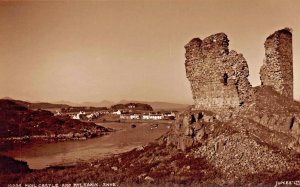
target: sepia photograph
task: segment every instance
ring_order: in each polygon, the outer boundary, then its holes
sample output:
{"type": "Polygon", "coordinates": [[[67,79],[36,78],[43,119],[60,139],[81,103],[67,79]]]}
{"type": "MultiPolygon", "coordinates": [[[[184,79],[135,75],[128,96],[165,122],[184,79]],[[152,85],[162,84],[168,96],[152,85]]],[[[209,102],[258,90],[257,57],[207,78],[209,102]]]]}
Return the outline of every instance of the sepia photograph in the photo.
{"type": "Polygon", "coordinates": [[[146,187],[267,186],[300,186],[300,0],[0,0],[0,186],[7,187],[146,187]]]}

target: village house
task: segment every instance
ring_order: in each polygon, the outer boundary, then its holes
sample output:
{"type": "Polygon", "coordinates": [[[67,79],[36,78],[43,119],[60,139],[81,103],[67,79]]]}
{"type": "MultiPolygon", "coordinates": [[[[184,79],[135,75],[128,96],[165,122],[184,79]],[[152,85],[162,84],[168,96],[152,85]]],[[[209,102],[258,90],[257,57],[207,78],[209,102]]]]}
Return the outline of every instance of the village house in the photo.
{"type": "Polygon", "coordinates": [[[72,119],[78,119],[79,120],[83,118],[81,117],[87,114],[83,111],[80,111],[80,112],[76,114],[72,114],[70,115],[72,119]]]}
{"type": "Polygon", "coordinates": [[[130,117],[130,119],[140,119],[140,115],[138,114],[131,114],[130,117]]]}
{"type": "Polygon", "coordinates": [[[136,107],[134,106],[136,105],[129,105],[128,108],[132,108],[131,109],[136,107]]]}
{"type": "Polygon", "coordinates": [[[116,110],[118,111],[113,111],[112,114],[117,115],[121,115],[122,114],[121,110],[116,110]]]}
{"type": "Polygon", "coordinates": [[[130,114],[121,114],[120,117],[120,119],[130,119],[130,114]]]}
{"type": "Polygon", "coordinates": [[[135,120],[140,119],[140,115],[138,114],[121,114],[120,117],[120,119],[132,119],[130,120],[137,119],[135,120]]]}
{"type": "Polygon", "coordinates": [[[163,115],[161,114],[153,113],[149,113],[147,114],[143,114],[142,117],[143,120],[162,120],[163,119],[163,115]]]}
{"type": "Polygon", "coordinates": [[[87,115],[86,116],[87,119],[90,120],[94,119],[100,116],[100,113],[98,112],[95,112],[91,113],[87,115]]]}
{"type": "Polygon", "coordinates": [[[99,114],[109,114],[109,111],[107,110],[103,110],[99,111],[99,114]]]}

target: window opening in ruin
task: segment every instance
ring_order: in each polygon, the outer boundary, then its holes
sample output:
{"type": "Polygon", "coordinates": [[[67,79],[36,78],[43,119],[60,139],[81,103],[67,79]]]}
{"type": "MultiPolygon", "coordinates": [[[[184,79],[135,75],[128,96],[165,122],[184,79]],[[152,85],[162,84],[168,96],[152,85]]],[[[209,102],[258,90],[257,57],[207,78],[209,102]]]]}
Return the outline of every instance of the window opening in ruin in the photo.
{"type": "Polygon", "coordinates": [[[203,118],[203,114],[204,113],[200,112],[198,114],[198,120],[202,119],[203,118]]]}
{"type": "Polygon", "coordinates": [[[197,122],[196,121],[195,116],[193,115],[191,115],[191,123],[197,122]]]}
{"type": "Polygon", "coordinates": [[[291,121],[290,128],[291,129],[292,129],[295,121],[295,117],[293,117],[291,121]]]}
{"type": "Polygon", "coordinates": [[[223,82],[226,87],[227,84],[228,76],[226,72],[223,76],[223,82]]]}
{"type": "Polygon", "coordinates": [[[193,139],[196,135],[196,133],[194,128],[190,129],[192,130],[192,134],[191,135],[193,139]]]}

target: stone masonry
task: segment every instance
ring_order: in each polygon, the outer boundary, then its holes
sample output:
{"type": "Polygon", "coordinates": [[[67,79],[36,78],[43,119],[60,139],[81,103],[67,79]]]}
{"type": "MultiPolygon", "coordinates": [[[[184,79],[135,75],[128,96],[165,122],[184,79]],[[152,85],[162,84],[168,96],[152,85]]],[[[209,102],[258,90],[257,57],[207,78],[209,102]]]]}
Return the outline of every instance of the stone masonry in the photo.
{"type": "MultiPolygon", "coordinates": [[[[229,51],[229,41],[225,33],[219,33],[210,36],[202,40],[198,38],[194,38],[185,46],[186,52],[186,59],[185,64],[187,77],[191,84],[191,88],[195,105],[193,109],[208,109],[210,110],[228,108],[236,108],[245,103],[249,103],[252,99],[254,90],[248,80],[249,72],[247,63],[243,55],[233,51],[229,51]]],[[[261,82],[263,86],[270,86],[280,94],[293,99],[293,66],[292,43],[292,34],[290,29],[287,28],[277,31],[268,37],[265,42],[265,59],[260,71],[261,82]]]]}
{"type": "Polygon", "coordinates": [[[276,91],[282,95],[293,99],[293,63],[292,40],[292,34],[288,28],[279,30],[274,33],[268,37],[264,44],[265,48],[265,58],[262,66],[260,72],[260,76],[262,85],[272,86],[276,91]]]}
{"type": "MultiPolygon", "coordinates": [[[[273,131],[277,133],[270,139],[272,144],[284,145],[288,148],[300,145],[300,105],[293,100],[292,34],[289,29],[282,29],[269,36],[266,40],[265,45],[265,50],[266,58],[260,72],[262,85],[253,89],[248,80],[249,72],[247,63],[243,56],[234,51],[229,51],[228,47],[229,41],[225,33],[214,34],[202,40],[198,38],[193,39],[185,46],[186,52],[186,59],[185,64],[187,77],[190,82],[194,101],[194,107],[178,114],[173,129],[170,133],[168,139],[168,144],[173,144],[183,150],[191,146],[201,142],[216,132],[216,128],[222,128],[227,125],[234,128],[238,127],[238,131],[242,133],[241,128],[245,128],[263,138],[268,137],[269,133],[273,131]],[[290,140],[286,140],[279,134],[292,133],[287,136],[290,140]],[[292,112],[287,111],[287,107],[292,112]]],[[[228,126],[220,131],[225,132],[228,128],[228,126]]]]}
{"type": "Polygon", "coordinates": [[[187,77],[191,84],[192,93],[195,104],[195,109],[209,109],[237,107],[250,100],[253,93],[252,87],[247,78],[249,75],[249,71],[247,63],[243,55],[228,49],[229,41],[225,33],[219,33],[208,37],[203,40],[196,38],[192,39],[185,47],[186,51],[186,60],[185,64],[187,77]]]}

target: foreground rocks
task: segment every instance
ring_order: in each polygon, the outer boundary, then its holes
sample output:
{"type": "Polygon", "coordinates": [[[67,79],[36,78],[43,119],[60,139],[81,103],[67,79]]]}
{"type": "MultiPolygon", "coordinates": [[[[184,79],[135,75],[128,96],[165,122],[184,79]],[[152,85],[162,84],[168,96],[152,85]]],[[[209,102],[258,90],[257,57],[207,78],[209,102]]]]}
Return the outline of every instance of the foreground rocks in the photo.
{"type": "MultiPolygon", "coordinates": [[[[75,166],[63,168],[49,168],[41,170],[32,171],[31,173],[21,175],[16,173],[14,176],[15,182],[30,183],[64,183],[89,182],[99,182],[115,183],[122,186],[151,185],[151,184],[156,185],[161,184],[168,185],[176,183],[184,185],[195,183],[196,185],[200,181],[209,181],[209,176],[214,176],[218,175],[217,171],[202,158],[186,157],[186,153],[179,151],[174,147],[161,144],[153,143],[141,149],[135,149],[129,152],[114,156],[110,158],[95,161],[88,163],[80,163],[75,166]]],[[[2,178],[3,182],[7,183],[11,182],[10,175],[2,178]]]]}
{"type": "Polygon", "coordinates": [[[110,158],[84,163],[79,163],[75,166],[57,167],[53,167],[41,170],[35,170],[28,173],[9,175],[3,175],[1,179],[3,183],[11,183],[12,181],[20,183],[71,183],[96,182],[115,183],[122,186],[155,186],[159,185],[170,186],[178,185],[181,186],[194,185],[198,186],[217,185],[245,185],[249,184],[274,186],[277,181],[292,181],[299,180],[300,175],[299,166],[299,158],[293,158],[293,155],[285,155],[285,153],[258,143],[250,137],[234,134],[231,135],[212,139],[192,146],[184,151],[178,150],[175,146],[166,144],[166,140],[162,138],[159,143],[152,143],[142,149],[135,149],[129,152],[114,156],[110,158]],[[225,148],[220,144],[216,146],[215,142],[220,142],[222,141],[226,142],[225,148]]]}
{"type": "Polygon", "coordinates": [[[173,145],[192,156],[204,158],[210,164],[221,174],[220,179],[225,183],[237,185],[254,184],[275,184],[276,180],[283,180],[280,176],[284,177],[287,180],[300,180],[300,175],[299,171],[300,165],[300,143],[299,124],[300,104],[287,97],[282,96],[270,87],[258,87],[254,89],[253,101],[242,107],[227,111],[223,110],[213,112],[204,110],[197,110],[193,109],[182,112],[178,117],[172,131],[164,137],[168,145],[173,145]],[[193,152],[186,151],[192,148],[193,152]]]}

